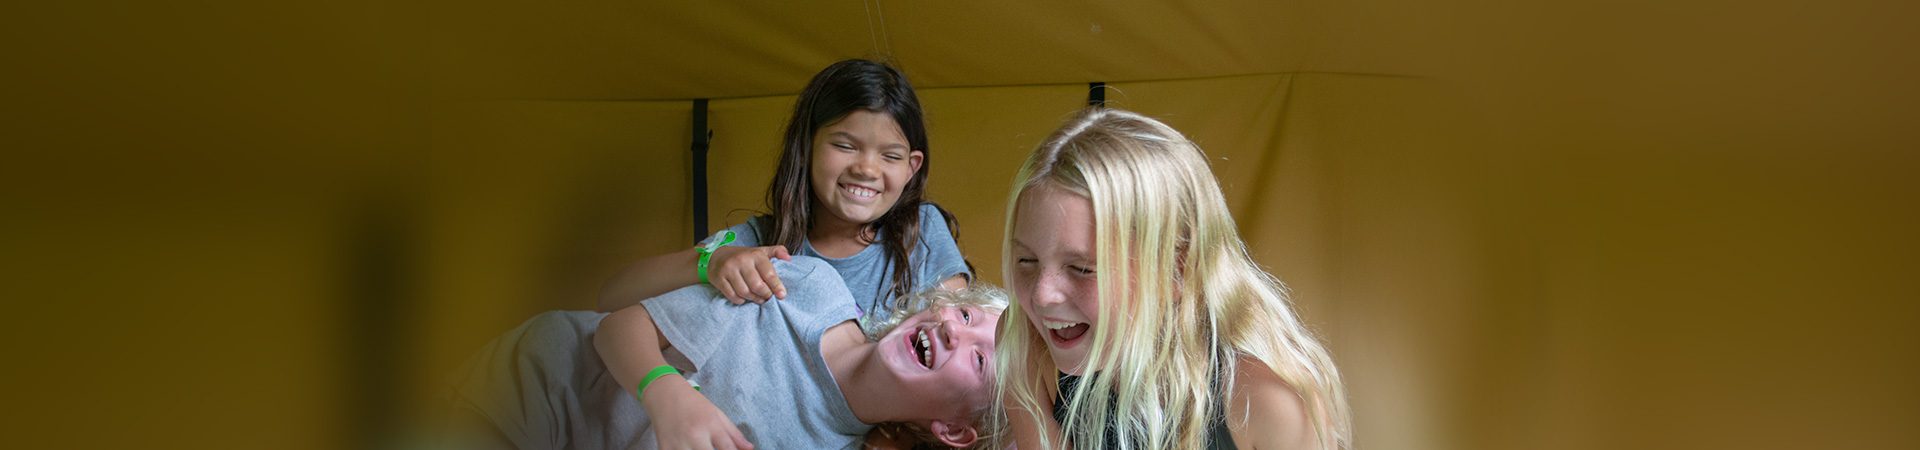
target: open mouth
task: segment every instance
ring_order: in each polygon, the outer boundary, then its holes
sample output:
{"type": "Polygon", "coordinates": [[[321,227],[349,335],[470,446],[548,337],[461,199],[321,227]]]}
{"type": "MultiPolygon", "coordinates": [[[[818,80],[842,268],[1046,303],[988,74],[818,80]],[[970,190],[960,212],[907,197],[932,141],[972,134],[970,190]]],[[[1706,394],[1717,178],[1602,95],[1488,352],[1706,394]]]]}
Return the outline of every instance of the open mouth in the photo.
{"type": "Polygon", "coordinates": [[[916,361],[928,369],[933,369],[933,359],[934,355],[932,345],[932,339],[927,328],[920,328],[909,340],[916,357],[916,361]]]}
{"type": "Polygon", "coordinates": [[[870,199],[875,197],[879,194],[878,190],[856,185],[848,184],[844,184],[839,185],[843,191],[847,192],[852,197],[860,199],[870,199]]]}
{"type": "Polygon", "coordinates": [[[1067,346],[1075,343],[1087,333],[1090,329],[1090,325],[1086,323],[1072,322],[1043,321],[1043,325],[1048,329],[1049,336],[1059,345],[1067,346]]]}

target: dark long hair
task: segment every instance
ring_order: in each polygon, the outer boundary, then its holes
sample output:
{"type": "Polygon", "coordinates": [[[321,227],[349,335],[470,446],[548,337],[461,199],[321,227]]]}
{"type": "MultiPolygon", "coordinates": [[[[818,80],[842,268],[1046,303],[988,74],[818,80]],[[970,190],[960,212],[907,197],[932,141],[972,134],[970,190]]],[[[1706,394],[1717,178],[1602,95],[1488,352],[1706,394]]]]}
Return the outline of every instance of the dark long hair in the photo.
{"type": "MultiPolygon", "coordinates": [[[[887,298],[897,300],[913,290],[916,281],[907,257],[920,237],[919,206],[924,203],[924,188],[932,161],[921,106],[905,75],[894,67],[869,60],[853,59],[834,63],[816,74],[799,96],[784,133],[783,148],[775,174],[765,196],[772,230],[764,230],[769,242],[785,246],[791,252],[797,253],[813,225],[815,196],[809,181],[814,138],[817,131],[857,110],[887,114],[898,124],[910,148],[923,153],[921,165],[907,182],[894,206],[868,226],[872,236],[880,240],[889,264],[893,286],[887,298]]],[[[943,219],[953,228],[951,218],[942,210],[943,219]]]]}

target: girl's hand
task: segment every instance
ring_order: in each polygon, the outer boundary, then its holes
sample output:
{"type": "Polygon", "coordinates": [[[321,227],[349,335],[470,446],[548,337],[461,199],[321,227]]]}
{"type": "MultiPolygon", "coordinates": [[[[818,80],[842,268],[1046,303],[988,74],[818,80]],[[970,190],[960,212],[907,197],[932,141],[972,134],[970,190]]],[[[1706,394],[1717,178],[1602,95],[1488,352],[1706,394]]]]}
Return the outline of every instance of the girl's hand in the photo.
{"type": "Polygon", "coordinates": [[[737,305],[749,301],[762,303],[774,297],[785,299],[786,291],[771,263],[772,257],[790,261],[791,257],[784,246],[775,245],[759,247],[742,247],[724,246],[715,250],[709,261],[708,281],[733,304],[737,305]]]}
{"type": "Polygon", "coordinates": [[[677,376],[670,376],[655,380],[642,396],[643,407],[654,422],[653,426],[660,449],[667,450],[749,450],[755,448],[728,417],[687,383],[685,379],[677,376]]]}

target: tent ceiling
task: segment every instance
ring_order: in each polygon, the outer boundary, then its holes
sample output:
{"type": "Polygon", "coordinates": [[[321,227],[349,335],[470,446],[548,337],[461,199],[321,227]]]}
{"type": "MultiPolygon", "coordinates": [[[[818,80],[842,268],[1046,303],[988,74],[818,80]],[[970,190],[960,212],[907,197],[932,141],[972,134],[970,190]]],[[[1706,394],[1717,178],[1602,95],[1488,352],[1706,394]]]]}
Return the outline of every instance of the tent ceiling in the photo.
{"type": "Polygon", "coordinates": [[[833,1],[829,2],[659,2],[598,0],[566,3],[515,1],[460,3],[457,9],[438,11],[433,48],[435,86],[445,94],[466,98],[622,100],[717,98],[795,93],[811,73],[835,59],[888,56],[907,69],[919,87],[1018,85],[1185,78],[1280,72],[1418,73],[1418,14],[1404,7],[1356,2],[1257,1],[1241,0],[1195,4],[1102,1],[1036,2],[833,1]]]}

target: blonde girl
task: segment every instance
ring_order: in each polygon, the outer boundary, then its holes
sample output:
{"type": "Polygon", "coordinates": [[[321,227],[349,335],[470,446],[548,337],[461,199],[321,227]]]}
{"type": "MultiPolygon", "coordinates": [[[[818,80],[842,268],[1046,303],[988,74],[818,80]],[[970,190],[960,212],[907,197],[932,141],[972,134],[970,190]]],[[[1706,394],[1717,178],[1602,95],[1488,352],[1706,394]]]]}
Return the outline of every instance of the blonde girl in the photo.
{"type": "Polygon", "coordinates": [[[1239,448],[1347,449],[1351,427],[1340,377],[1326,349],[1307,329],[1290,306],[1285,287],[1251,260],[1201,149],[1178,132],[1158,121],[1127,111],[1097,108],[1081,112],[1036,148],[1017,175],[1010,200],[1004,268],[1015,297],[1000,327],[998,414],[1020,449],[1091,448],[1166,449],[1239,448]]]}

